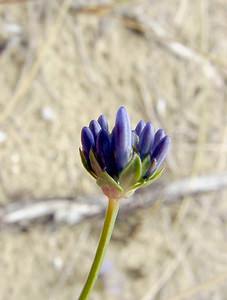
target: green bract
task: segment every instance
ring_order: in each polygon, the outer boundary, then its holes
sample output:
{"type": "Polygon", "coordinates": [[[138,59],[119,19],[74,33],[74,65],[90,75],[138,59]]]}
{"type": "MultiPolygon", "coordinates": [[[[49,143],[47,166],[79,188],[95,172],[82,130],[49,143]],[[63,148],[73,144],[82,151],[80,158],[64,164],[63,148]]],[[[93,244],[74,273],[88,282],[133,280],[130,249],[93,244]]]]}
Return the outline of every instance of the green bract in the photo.
{"type": "Polygon", "coordinates": [[[144,178],[144,174],[146,174],[151,165],[149,155],[142,161],[138,154],[134,153],[132,158],[125,168],[120,172],[119,180],[112,177],[105,171],[103,171],[97,160],[93,151],[91,149],[89,155],[91,167],[88,165],[84,155],[80,148],[80,154],[82,162],[87,171],[96,179],[96,182],[103,192],[107,197],[117,199],[127,197],[131,195],[138,189],[146,186],[152,183],[162,175],[164,169],[157,169],[149,178],[144,178]]]}

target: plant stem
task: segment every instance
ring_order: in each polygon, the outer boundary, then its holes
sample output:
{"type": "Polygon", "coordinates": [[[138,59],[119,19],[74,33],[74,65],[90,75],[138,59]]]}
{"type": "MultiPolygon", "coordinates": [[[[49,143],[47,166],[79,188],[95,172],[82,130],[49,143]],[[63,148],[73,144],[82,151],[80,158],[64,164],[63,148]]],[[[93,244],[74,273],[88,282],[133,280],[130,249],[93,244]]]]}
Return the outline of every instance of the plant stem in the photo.
{"type": "Polygon", "coordinates": [[[104,258],[106,251],[108,245],[112,234],[115,222],[119,208],[119,200],[113,199],[109,199],[108,206],[107,210],[106,211],[105,219],[102,231],[94,260],[92,265],[86,282],[78,300],[87,300],[92,289],[95,283],[97,278],[104,258]]]}

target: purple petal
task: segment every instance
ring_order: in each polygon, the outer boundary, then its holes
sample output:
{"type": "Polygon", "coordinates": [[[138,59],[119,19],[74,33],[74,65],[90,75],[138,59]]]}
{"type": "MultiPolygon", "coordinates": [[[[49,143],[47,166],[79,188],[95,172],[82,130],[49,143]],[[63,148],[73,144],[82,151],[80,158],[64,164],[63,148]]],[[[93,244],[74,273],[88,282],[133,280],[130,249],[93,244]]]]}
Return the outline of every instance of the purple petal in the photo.
{"type": "Polygon", "coordinates": [[[155,134],[154,138],[154,142],[152,146],[152,149],[153,151],[160,142],[163,137],[165,137],[165,133],[163,129],[158,129],[155,134]]]}
{"type": "Polygon", "coordinates": [[[98,119],[98,123],[100,124],[101,128],[107,131],[108,133],[108,122],[105,116],[104,115],[100,115],[98,119]]]}
{"type": "Polygon", "coordinates": [[[96,139],[96,138],[100,130],[101,130],[101,126],[100,125],[96,120],[92,120],[89,125],[89,127],[93,134],[95,141],[96,139]]]}
{"type": "Polygon", "coordinates": [[[107,131],[105,130],[101,130],[98,135],[97,137],[96,144],[96,149],[97,155],[103,166],[108,171],[106,172],[111,173],[112,169],[112,163],[113,161],[111,147],[111,140],[109,135],[107,131]]]}
{"type": "Polygon", "coordinates": [[[135,131],[137,134],[139,136],[144,128],[146,124],[144,120],[140,120],[137,125],[135,129],[135,131]]]}
{"type": "Polygon", "coordinates": [[[95,145],[94,137],[93,135],[90,129],[91,128],[85,127],[83,127],[81,133],[81,137],[82,147],[84,151],[87,158],[89,157],[89,153],[92,147],[93,148],[95,145]]]}
{"type": "Polygon", "coordinates": [[[152,158],[156,159],[157,163],[156,166],[157,170],[161,165],[165,159],[167,155],[170,145],[171,141],[169,137],[167,136],[165,136],[156,147],[153,152],[152,157],[152,158]]]}
{"type": "Polygon", "coordinates": [[[115,126],[113,130],[112,140],[112,144],[115,160],[117,170],[120,172],[128,162],[131,154],[132,146],[131,128],[128,114],[125,108],[121,106],[117,112],[115,126]]]}
{"type": "Polygon", "coordinates": [[[145,126],[141,134],[140,133],[139,142],[138,148],[142,159],[150,152],[151,146],[153,144],[154,138],[154,129],[151,123],[149,121],[145,126]]]}

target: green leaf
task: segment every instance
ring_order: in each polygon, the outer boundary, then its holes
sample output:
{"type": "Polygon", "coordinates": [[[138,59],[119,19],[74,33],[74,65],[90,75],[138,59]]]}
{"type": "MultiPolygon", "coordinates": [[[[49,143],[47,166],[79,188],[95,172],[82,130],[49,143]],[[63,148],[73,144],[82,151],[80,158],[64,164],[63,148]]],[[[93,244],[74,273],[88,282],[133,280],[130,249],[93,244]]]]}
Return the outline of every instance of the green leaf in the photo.
{"type": "Polygon", "coordinates": [[[97,176],[98,178],[100,175],[103,171],[98,162],[95,156],[93,151],[91,150],[90,149],[89,157],[91,165],[91,166],[93,170],[97,176]]]}
{"type": "Polygon", "coordinates": [[[121,173],[119,177],[119,181],[122,187],[125,188],[129,188],[140,180],[142,173],[142,167],[141,160],[138,154],[134,154],[133,158],[132,159],[124,169],[121,173]]]}
{"type": "Polygon", "coordinates": [[[79,148],[79,151],[82,163],[85,169],[95,178],[97,178],[96,174],[93,172],[88,163],[85,156],[83,151],[79,148]]]}

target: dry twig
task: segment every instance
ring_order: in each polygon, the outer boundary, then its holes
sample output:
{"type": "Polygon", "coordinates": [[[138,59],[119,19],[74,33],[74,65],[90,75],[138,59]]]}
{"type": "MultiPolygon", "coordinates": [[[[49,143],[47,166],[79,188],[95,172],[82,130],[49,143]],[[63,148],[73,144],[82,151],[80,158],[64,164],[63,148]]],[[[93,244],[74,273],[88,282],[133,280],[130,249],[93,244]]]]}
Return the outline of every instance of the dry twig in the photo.
{"type": "Polygon", "coordinates": [[[183,60],[192,62],[199,66],[202,70],[207,78],[213,81],[218,88],[223,87],[224,83],[224,76],[219,69],[212,60],[197,51],[170,37],[167,31],[159,24],[146,16],[146,15],[136,11],[134,12],[127,10],[127,12],[122,12],[121,16],[123,24],[128,28],[133,30],[147,35],[147,36],[151,35],[154,41],[161,47],[165,49],[175,56],[183,60]]]}
{"type": "MultiPolygon", "coordinates": [[[[41,222],[44,218],[51,217],[56,223],[76,224],[86,219],[97,217],[104,213],[105,207],[105,199],[101,197],[101,201],[94,198],[76,197],[78,198],[64,198],[42,199],[38,201],[31,200],[28,202],[20,201],[10,204],[8,204],[0,209],[0,226],[3,228],[12,225],[20,225],[27,226],[34,221],[41,222]]],[[[164,186],[163,184],[156,187],[148,188],[141,192],[136,194],[129,199],[122,201],[121,214],[124,214],[137,209],[142,209],[153,205],[156,200],[162,198],[166,204],[170,204],[180,200],[185,196],[210,192],[214,192],[223,189],[227,187],[227,173],[220,175],[213,175],[189,178],[174,182],[164,186]]]]}

